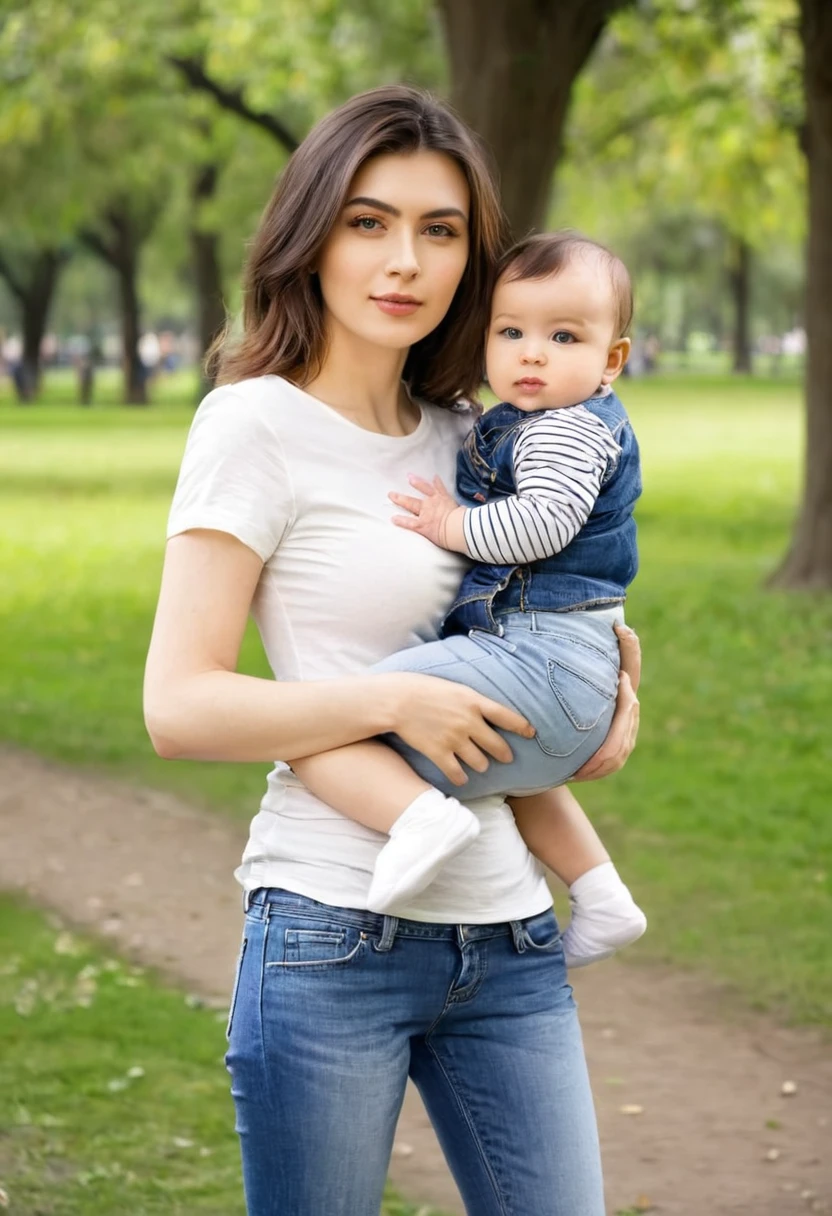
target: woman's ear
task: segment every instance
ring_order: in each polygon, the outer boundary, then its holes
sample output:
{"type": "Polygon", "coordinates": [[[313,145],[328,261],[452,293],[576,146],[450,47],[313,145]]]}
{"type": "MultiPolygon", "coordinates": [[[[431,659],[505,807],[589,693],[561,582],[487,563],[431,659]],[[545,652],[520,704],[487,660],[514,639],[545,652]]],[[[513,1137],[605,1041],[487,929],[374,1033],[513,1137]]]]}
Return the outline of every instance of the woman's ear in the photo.
{"type": "Polygon", "coordinates": [[[631,340],[627,337],[616,340],[609,349],[607,364],[600,382],[605,385],[611,384],[621,373],[629,357],[631,346],[631,340]]]}

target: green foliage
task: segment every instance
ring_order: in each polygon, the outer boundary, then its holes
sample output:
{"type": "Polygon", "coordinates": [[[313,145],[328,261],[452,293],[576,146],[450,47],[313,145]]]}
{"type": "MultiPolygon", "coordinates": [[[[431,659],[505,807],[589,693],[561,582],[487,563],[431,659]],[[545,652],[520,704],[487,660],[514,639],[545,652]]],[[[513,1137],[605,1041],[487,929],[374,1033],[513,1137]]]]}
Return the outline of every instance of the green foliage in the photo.
{"type": "MultiPolygon", "coordinates": [[[[0,1173],[12,1212],[47,1212],[52,1216],[105,1216],[128,1211],[136,1216],[242,1216],[244,1208],[228,1076],[223,1066],[225,1010],[206,1008],[198,1001],[164,987],[140,968],[132,967],[49,920],[4,898],[0,900],[0,1036],[5,1047],[0,1060],[0,1173]]],[[[389,1194],[381,1216],[417,1216],[416,1210],[389,1194]]]]}
{"type": "MultiPolygon", "coordinates": [[[[766,594],[760,585],[777,561],[791,521],[801,427],[798,385],[793,381],[742,382],[713,378],[631,381],[622,387],[644,450],[646,491],[639,513],[642,569],[629,601],[628,616],[642,636],[645,652],[642,738],[625,772],[610,781],[581,786],[581,795],[651,919],[650,932],[632,954],[709,967],[753,1000],[806,1020],[832,1022],[832,980],[827,963],[832,917],[832,839],[828,807],[832,616],[830,600],[766,594]]],[[[0,587],[0,719],[7,740],[49,755],[165,787],[245,821],[263,794],[264,765],[168,764],[153,756],[140,719],[141,674],[158,584],[165,517],[191,410],[170,404],[139,416],[110,407],[84,411],[58,406],[25,410],[0,406],[0,498],[5,525],[0,564],[9,574],[0,587]]],[[[259,642],[248,632],[241,667],[252,674],[268,674],[259,642]]]]}
{"type": "Polygon", "coordinates": [[[756,251],[756,263],[765,267],[754,304],[769,332],[782,332],[799,318],[805,212],[805,165],[799,142],[803,103],[796,0],[646,0],[614,17],[592,63],[577,83],[552,223],[578,225],[617,247],[637,273],[639,326],[667,331],[668,313],[680,330],[690,323],[718,334],[728,327],[721,311],[726,297],[725,267],[731,264],[734,241],[739,238],[756,251]],[[669,306],[667,293],[672,283],[684,291],[684,306],[669,306]]]}

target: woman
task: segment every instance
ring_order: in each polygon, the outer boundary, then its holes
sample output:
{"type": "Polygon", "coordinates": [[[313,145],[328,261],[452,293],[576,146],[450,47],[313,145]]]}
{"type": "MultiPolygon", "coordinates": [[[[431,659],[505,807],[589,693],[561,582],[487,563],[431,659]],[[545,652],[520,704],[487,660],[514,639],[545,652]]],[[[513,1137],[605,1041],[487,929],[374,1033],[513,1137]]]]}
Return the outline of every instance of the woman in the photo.
{"type": "MultiPolygon", "coordinates": [[[[374,1216],[379,1210],[397,1117],[409,1074],[420,1090],[466,1204],[478,1216],[603,1216],[603,1198],[595,1121],[576,1015],[546,881],[500,797],[476,803],[483,830],[422,895],[414,915],[380,916],[364,910],[373,863],[385,837],[335,813],[302,788],[284,763],[393,730],[450,776],[458,762],[509,758],[497,727],[523,733],[529,725],[512,711],[459,685],[410,673],[366,674],[386,654],[434,636],[464,570],[460,557],[392,525],[388,490],[407,487],[408,472],[431,470],[447,482],[473,413],[456,401],[477,388],[493,268],[503,241],[503,223],[492,180],[471,135],[447,109],[414,89],[390,87],[356,97],[319,123],[287,165],[250,251],[242,340],[222,352],[219,387],[202,403],[191,430],[171,514],[160,599],[147,668],[144,711],[158,754],[171,758],[265,761],[279,755],[237,875],[246,892],[246,921],[230,1016],[228,1054],[249,1216],[374,1216]],[[235,673],[239,647],[251,608],[277,680],[261,680],[235,673]]],[[[631,746],[637,720],[636,700],[626,678],[609,740],[584,775],[600,775],[621,765],[631,746]]],[[[553,794],[580,813],[567,790],[553,794]]]]}

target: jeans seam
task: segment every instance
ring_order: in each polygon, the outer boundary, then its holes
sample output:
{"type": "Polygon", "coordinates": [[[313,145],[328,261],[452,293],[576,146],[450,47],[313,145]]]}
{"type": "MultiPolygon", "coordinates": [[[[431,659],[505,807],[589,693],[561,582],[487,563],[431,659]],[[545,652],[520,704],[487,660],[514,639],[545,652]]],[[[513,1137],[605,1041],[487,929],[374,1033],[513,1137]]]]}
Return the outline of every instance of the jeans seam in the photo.
{"type": "Polygon", "coordinates": [[[480,1135],[475,1126],[472,1115],[454,1079],[433,1047],[428,1037],[431,1031],[425,1037],[425,1045],[448,1084],[462,1114],[464,1120],[468,1128],[500,1209],[501,1216],[511,1216],[504,1194],[487,1155],[480,1135]]]}
{"type": "Polygon", "coordinates": [[[263,931],[261,953],[259,964],[258,997],[259,1046],[262,1059],[262,1075],[265,1080],[265,1095],[267,1104],[270,1110],[275,1110],[275,1105],[272,1087],[271,1071],[268,1066],[268,1055],[265,1040],[265,1022],[264,1009],[265,971],[270,924],[271,906],[266,904],[263,922],[263,931]]]}

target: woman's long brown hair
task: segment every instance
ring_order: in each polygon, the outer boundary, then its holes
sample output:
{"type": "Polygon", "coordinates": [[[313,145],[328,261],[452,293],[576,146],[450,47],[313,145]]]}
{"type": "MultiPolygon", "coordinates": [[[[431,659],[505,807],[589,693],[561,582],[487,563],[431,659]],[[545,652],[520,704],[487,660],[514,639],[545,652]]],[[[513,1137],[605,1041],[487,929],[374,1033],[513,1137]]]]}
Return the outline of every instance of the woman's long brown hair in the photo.
{"type": "Polygon", "coordinates": [[[403,375],[413,393],[443,406],[476,391],[482,379],[484,338],[496,263],[505,245],[506,227],[495,184],[485,156],[474,135],[446,106],[418,88],[389,85],[356,96],[320,121],[290,158],[265,211],[251,247],[244,276],[243,334],[235,340],[227,332],[213,346],[208,363],[222,384],[270,373],[289,378],[302,386],[317,374],[327,353],[322,298],[314,268],[318,254],[343,209],[354,175],[369,158],[380,153],[441,152],[451,157],[463,170],[471,193],[469,260],[448,312],[438,327],[410,349],[403,375]]]}

